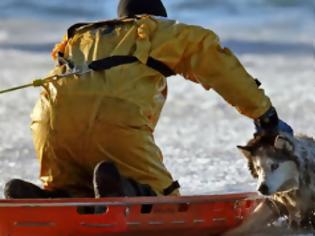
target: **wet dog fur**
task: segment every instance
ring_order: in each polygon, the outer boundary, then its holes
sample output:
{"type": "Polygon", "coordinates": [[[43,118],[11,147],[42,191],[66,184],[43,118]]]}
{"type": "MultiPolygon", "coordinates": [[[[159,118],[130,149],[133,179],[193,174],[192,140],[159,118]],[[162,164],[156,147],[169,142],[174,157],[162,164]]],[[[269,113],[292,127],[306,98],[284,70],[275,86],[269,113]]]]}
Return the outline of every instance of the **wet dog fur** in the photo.
{"type": "Polygon", "coordinates": [[[290,228],[302,228],[315,229],[315,155],[315,143],[314,139],[304,136],[293,136],[286,134],[280,134],[272,136],[261,136],[257,135],[245,146],[237,146],[241,151],[247,160],[249,169],[252,175],[257,181],[257,190],[267,198],[258,205],[251,216],[237,229],[225,235],[245,235],[254,230],[259,231],[259,226],[264,227],[283,216],[287,217],[290,228]]]}

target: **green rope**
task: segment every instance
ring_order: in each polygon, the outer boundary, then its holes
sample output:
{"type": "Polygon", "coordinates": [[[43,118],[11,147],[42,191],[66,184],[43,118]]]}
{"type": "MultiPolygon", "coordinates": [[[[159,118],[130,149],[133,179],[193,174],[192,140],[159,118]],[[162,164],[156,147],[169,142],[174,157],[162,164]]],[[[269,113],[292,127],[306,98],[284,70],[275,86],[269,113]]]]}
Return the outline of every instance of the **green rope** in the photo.
{"type": "Polygon", "coordinates": [[[70,72],[69,74],[57,75],[50,76],[43,79],[37,79],[35,80],[31,83],[25,84],[20,86],[14,87],[8,89],[2,90],[0,90],[0,94],[3,94],[18,90],[19,90],[30,87],[38,87],[42,86],[47,83],[58,80],[58,79],[63,78],[63,77],[71,74],[70,72]]]}
{"type": "Polygon", "coordinates": [[[33,85],[33,83],[29,83],[31,84],[26,84],[24,85],[11,88],[3,90],[0,91],[0,94],[2,94],[18,90],[23,89],[28,87],[32,87],[33,85]]]}
{"type": "Polygon", "coordinates": [[[15,87],[3,90],[0,90],[0,94],[3,94],[18,90],[30,87],[38,87],[42,86],[47,83],[59,80],[60,79],[65,77],[74,75],[78,75],[90,72],[91,71],[86,71],[84,72],[79,73],[77,72],[73,72],[57,75],[48,76],[48,77],[41,79],[37,79],[30,83],[15,87]]]}
{"type": "Polygon", "coordinates": [[[55,78],[59,78],[58,76],[54,76],[52,77],[48,77],[44,79],[37,79],[35,80],[31,83],[25,84],[20,86],[14,87],[8,89],[2,90],[0,90],[0,94],[3,94],[18,90],[19,90],[30,87],[37,87],[41,86],[46,83],[50,82],[55,78]]]}
{"type": "MultiPolygon", "coordinates": [[[[36,79],[38,80],[34,80],[32,84],[34,86],[32,87],[37,87],[42,86],[45,82],[45,80],[41,79],[36,79]]],[[[48,80],[47,82],[49,82],[48,80]]]]}

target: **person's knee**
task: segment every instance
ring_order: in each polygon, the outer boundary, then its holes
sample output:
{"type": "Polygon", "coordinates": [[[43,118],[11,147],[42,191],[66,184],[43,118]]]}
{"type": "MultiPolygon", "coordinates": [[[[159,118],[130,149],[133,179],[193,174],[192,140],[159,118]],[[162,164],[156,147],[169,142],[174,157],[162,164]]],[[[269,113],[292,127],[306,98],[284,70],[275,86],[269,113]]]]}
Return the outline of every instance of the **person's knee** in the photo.
{"type": "Polygon", "coordinates": [[[121,176],[117,168],[113,162],[107,161],[103,161],[99,163],[95,167],[94,171],[93,182],[95,197],[99,198],[100,197],[118,197],[123,196],[123,190],[121,184],[121,176]]]}
{"type": "Polygon", "coordinates": [[[19,196],[21,196],[22,189],[21,186],[24,185],[24,181],[23,181],[19,179],[12,179],[5,184],[4,189],[4,197],[7,199],[19,198],[19,196]]]}
{"type": "Polygon", "coordinates": [[[43,190],[39,187],[31,183],[18,179],[12,179],[5,184],[4,191],[4,197],[7,199],[11,199],[40,198],[44,198],[45,194],[43,190]]]}
{"type": "Polygon", "coordinates": [[[120,197],[124,196],[128,197],[145,196],[156,196],[156,194],[149,185],[141,184],[135,180],[121,175],[118,169],[114,163],[109,161],[103,161],[96,166],[94,170],[94,185],[95,197],[120,197]]]}

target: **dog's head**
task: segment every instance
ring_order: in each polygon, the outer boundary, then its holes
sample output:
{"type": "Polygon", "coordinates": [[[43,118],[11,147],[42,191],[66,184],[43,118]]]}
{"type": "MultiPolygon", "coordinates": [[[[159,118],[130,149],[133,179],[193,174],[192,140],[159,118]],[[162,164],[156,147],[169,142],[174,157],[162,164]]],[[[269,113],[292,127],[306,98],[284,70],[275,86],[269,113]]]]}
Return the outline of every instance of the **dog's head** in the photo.
{"type": "Polygon", "coordinates": [[[283,134],[275,136],[261,136],[257,135],[245,146],[238,146],[248,161],[249,168],[253,177],[258,179],[257,191],[264,195],[271,195],[275,193],[291,191],[299,188],[299,175],[298,166],[299,164],[294,154],[294,138],[289,135],[283,134]]]}

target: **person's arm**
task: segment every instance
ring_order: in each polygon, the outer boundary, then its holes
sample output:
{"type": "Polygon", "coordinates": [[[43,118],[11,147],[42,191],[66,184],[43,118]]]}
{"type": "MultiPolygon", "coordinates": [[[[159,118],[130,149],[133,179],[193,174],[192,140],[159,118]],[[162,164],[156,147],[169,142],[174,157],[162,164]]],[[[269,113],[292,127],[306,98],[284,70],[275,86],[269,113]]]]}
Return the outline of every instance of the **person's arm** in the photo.
{"type": "Polygon", "coordinates": [[[197,26],[189,26],[182,24],[176,24],[161,31],[160,34],[164,35],[170,39],[162,42],[153,53],[155,55],[164,62],[173,67],[177,73],[182,74],[185,78],[201,84],[207,89],[212,88],[241,113],[253,119],[260,118],[271,106],[270,99],[266,96],[263,90],[259,89],[254,79],[246,71],[239,61],[229,49],[221,47],[218,37],[213,32],[197,26]]]}

